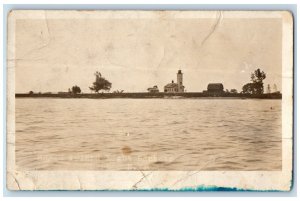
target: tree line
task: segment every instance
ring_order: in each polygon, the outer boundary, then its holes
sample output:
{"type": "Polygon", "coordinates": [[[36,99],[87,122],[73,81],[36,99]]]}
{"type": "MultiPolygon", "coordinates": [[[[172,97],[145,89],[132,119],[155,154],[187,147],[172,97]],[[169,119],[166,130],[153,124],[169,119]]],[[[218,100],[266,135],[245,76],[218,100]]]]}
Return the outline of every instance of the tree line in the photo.
{"type": "MultiPolygon", "coordinates": [[[[251,74],[251,82],[248,83],[243,86],[242,89],[241,93],[248,94],[252,94],[256,95],[263,94],[264,92],[264,85],[263,80],[266,79],[266,73],[259,68],[252,73],[251,74]]],[[[112,84],[113,83],[109,82],[105,77],[104,78],[100,72],[96,71],[94,74],[95,78],[95,80],[89,88],[90,90],[96,92],[94,93],[98,93],[101,91],[110,91],[112,84]]],[[[81,90],[79,86],[76,85],[68,89],[68,93],[73,94],[77,94],[81,93],[81,90]]],[[[237,93],[237,89],[233,89],[229,92],[227,89],[226,92],[231,93],[237,93]]],[[[118,90],[113,93],[123,93],[123,90],[118,90]]],[[[267,92],[269,93],[271,92],[270,87],[270,85],[268,85],[267,92]]],[[[277,93],[277,87],[274,83],[274,89],[277,93]]],[[[29,94],[33,94],[33,91],[30,91],[29,94]]]]}
{"type": "MultiPolygon", "coordinates": [[[[250,94],[259,95],[264,93],[264,85],[263,80],[266,79],[266,73],[259,68],[252,73],[251,74],[251,82],[246,84],[242,87],[242,93],[246,94],[250,94]]],[[[273,93],[281,93],[277,90],[277,86],[275,83],[273,86],[273,93]]],[[[267,86],[267,93],[270,94],[271,92],[271,87],[269,83],[267,86]]]]}
{"type": "MultiPolygon", "coordinates": [[[[112,85],[113,84],[106,79],[104,78],[100,72],[96,71],[94,74],[96,78],[95,81],[96,82],[93,82],[91,87],[89,87],[90,90],[95,92],[98,93],[102,90],[105,91],[109,91],[111,89],[112,85]]],[[[81,88],[76,85],[71,88],[71,90],[69,87],[69,93],[76,94],[81,93],[81,88]]]]}
{"type": "Polygon", "coordinates": [[[242,88],[242,93],[251,94],[263,94],[264,92],[263,80],[266,78],[266,73],[258,68],[258,69],[253,72],[255,73],[251,73],[251,83],[249,83],[245,84],[242,88]]]}

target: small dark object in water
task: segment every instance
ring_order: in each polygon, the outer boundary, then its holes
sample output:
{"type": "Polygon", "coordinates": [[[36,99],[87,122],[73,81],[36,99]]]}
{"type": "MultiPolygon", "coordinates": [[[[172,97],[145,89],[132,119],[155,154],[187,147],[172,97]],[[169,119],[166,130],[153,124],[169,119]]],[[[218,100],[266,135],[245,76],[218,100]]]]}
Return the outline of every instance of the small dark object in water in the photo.
{"type": "Polygon", "coordinates": [[[132,153],[132,151],[130,147],[126,146],[125,145],[122,149],[122,153],[125,155],[128,155],[132,153]]]}
{"type": "Polygon", "coordinates": [[[166,162],[161,161],[157,161],[152,164],[154,164],[158,165],[159,164],[164,164],[166,162]]]}

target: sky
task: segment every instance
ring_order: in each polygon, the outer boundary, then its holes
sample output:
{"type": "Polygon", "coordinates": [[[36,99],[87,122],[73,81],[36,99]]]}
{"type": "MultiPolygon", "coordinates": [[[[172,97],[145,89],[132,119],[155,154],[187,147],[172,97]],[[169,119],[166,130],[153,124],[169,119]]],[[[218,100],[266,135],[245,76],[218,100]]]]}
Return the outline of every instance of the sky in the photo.
{"type": "Polygon", "coordinates": [[[16,21],[15,49],[16,65],[16,93],[41,92],[53,92],[66,91],[74,85],[79,86],[83,92],[90,92],[89,88],[95,80],[94,72],[98,71],[113,84],[111,91],[120,90],[127,92],[146,92],[147,88],[157,85],[162,92],[164,85],[176,80],[176,73],[180,68],[183,73],[183,84],[188,92],[201,92],[206,89],[209,83],[223,83],[225,89],[236,89],[240,92],[243,85],[249,82],[251,73],[258,68],[262,69],[266,74],[265,86],[269,84],[276,84],[281,91],[281,70],[282,66],[281,55],[281,37],[282,23],[280,18],[232,18],[226,17],[226,13],[219,17],[217,12],[214,18],[174,18],[170,17],[158,18],[116,18],[112,19],[106,18],[94,18],[22,19],[16,21]]]}

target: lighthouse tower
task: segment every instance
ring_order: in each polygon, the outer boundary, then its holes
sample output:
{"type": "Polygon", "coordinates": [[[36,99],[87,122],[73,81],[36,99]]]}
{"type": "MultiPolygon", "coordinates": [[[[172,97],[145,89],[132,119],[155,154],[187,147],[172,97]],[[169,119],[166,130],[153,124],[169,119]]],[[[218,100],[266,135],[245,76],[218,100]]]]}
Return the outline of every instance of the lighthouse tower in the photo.
{"type": "Polygon", "coordinates": [[[177,78],[178,92],[184,92],[183,79],[183,74],[180,69],[179,71],[178,69],[177,78]]]}

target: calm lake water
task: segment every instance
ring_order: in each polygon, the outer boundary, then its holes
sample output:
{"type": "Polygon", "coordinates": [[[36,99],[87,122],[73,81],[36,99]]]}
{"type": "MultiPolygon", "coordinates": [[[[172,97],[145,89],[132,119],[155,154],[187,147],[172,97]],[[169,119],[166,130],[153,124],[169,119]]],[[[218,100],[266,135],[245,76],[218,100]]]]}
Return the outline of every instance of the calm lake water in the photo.
{"type": "Polygon", "coordinates": [[[17,168],[25,170],[174,170],[281,170],[281,100],[227,99],[54,99],[42,98],[38,99],[22,98],[16,100],[16,160],[17,168]]]}

